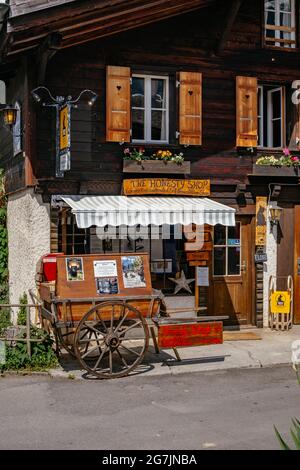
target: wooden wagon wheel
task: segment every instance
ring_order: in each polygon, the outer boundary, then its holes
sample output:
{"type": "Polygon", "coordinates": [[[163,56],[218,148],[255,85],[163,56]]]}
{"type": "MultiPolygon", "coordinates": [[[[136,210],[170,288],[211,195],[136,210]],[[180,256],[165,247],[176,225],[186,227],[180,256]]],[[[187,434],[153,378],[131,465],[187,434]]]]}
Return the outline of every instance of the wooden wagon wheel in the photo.
{"type": "Polygon", "coordinates": [[[89,372],[97,377],[106,379],[126,376],[142,362],[149,343],[149,331],[146,321],[138,310],[125,302],[119,301],[108,301],[100,304],[94,307],[84,315],[79,324],[76,331],[74,341],[74,350],[77,357],[82,366],[89,372]]]}
{"type": "Polygon", "coordinates": [[[73,327],[57,327],[56,329],[56,333],[59,347],[62,346],[72,357],[76,358],[76,355],[74,351],[74,342],[75,328],[73,327]],[[61,330],[63,329],[64,331],[61,330]]]}

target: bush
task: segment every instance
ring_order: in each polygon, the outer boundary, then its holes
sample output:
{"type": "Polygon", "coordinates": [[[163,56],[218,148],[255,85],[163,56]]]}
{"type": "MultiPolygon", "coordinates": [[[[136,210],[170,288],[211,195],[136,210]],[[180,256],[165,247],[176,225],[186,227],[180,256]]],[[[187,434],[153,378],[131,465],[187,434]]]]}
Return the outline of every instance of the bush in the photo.
{"type": "Polygon", "coordinates": [[[17,325],[24,326],[26,326],[26,319],[27,317],[26,306],[28,303],[28,298],[26,293],[22,293],[24,294],[19,298],[19,302],[22,306],[19,309],[17,317],[17,325]]]}
{"type": "MultiPolygon", "coordinates": [[[[36,339],[43,339],[43,342],[31,342],[31,359],[28,354],[26,342],[17,342],[15,346],[6,345],[6,362],[0,366],[4,370],[43,370],[58,366],[58,361],[52,346],[53,345],[53,341],[48,333],[41,329],[31,325],[30,332],[30,337],[36,339]]],[[[17,336],[20,338],[26,338],[26,331],[24,330],[17,336]]]]}

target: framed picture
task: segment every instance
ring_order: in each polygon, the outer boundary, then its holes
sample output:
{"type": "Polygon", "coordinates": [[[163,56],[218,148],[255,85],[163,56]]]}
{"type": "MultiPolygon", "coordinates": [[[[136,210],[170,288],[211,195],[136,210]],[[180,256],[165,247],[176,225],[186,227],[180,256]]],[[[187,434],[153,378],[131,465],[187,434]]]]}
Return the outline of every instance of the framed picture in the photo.
{"type": "Polygon", "coordinates": [[[144,271],[143,258],[140,256],[122,256],[122,264],[123,282],[125,288],[135,288],[146,287],[146,284],[144,275],[144,271]]]}
{"type": "Polygon", "coordinates": [[[69,257],[71,258],[66,258],[66,268],[67,280],[68,282],[73,281],[83,281],[84,279],[83,259],[79,257],[69,257]]]}

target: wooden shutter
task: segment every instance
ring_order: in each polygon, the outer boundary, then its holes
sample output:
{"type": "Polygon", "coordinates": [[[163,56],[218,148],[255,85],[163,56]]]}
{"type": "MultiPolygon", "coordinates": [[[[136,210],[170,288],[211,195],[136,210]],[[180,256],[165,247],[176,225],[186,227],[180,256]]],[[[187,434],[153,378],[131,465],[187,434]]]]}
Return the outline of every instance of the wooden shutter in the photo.
{"type": "Polygon", "coordinates": [[[112,142],[130,142],[131,116],[131,105],[130,68],[124,67],[108,66],[107,69],[106,96],[106,140],[112,142]]]}
{"type": "Polygon", "coordinates": [[[236,147],[257,147],[258,132],[257,111],[257,78],[238,76],[236,80],[236,147]]]}
{"type": "Polygon", "coordinates": [[[180,72],[179,77],[180,86],[179,89],[179,143],[183,145],[202,145],[202,74],[193,72],[180,72]]]}

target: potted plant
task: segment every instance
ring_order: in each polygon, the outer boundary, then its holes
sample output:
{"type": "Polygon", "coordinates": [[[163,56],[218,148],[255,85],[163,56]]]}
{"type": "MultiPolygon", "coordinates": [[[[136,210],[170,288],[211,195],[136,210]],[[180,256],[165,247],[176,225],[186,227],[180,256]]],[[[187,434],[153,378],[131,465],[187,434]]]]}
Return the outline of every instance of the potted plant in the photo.
{"type": "Polygon", "coordinates": [[[288,148],[284,148],[281,156],[268,155],[259,157],[253,167],[253,175],[278,176],[298,176],[298,172],[300,167],[300,158],[297,156],[293,156],[288,148]]]}
{"type": "Polygon", "coordinates": [[[141,147],[131,149],[127,148],[124,150],[123,167],[123,172],[132,173],[173,173],[190,174],[190,162],[185,162],[184,160],[183,153],[176,154],[168,150],[159,150],[150,156],[145,154],[145,149],[141,147]]]}

